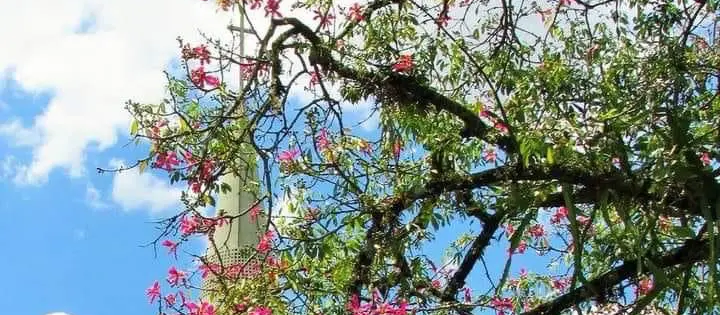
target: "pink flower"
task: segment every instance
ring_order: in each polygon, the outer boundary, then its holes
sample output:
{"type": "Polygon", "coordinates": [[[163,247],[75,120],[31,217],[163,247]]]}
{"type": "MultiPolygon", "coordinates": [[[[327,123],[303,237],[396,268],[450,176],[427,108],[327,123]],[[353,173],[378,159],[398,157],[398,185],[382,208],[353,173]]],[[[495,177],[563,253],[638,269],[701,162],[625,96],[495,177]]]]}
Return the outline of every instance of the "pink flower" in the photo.
{"type": "Polygon", "coordinates": [[[480,118],[493,119],[491,113],[487,110],[481,110],[479,114],[479,116],[480,118]]]}
{"type": "Polygon", "coordinates": [[[311,88],[318,84],[320,81],[320,76],[318,72],[317,71],[313,71],[311,72],[310,73],[311,77],[310,78],[309,87],[311,88]]]}
{"type": "Polygon", "coordinates": [[[493,163],[496,161],[497,155],[495,150],[493,149],[488,149],[483,152],[483,160],[486,162],[493,163]]]}
{"type": "Polygon", "coordinates": [[[332,23],[332,19],[333,21],[336,17],[328,12],[327,12],[323,14],[320,10],[314,10],[312,11],[316,14],[315,15],[313,19],[314,20],[320,19],[320,27],[323,28],[328,28],[332,23]]]}
{"type": "Polygon", "coordinates": [[[202,65],[211,63],[210,62],[210,54],[205,45],[200,45],[200,46],[193,48],[193,52],[198,59],[200,60],[201,64],[202,65]]]}
{"type": "Polygon", "coordinates": [[[245,63],[240,62],[240,70],[242,78],[246,80],[250,79],[255,71],[255,67],[257,66],[259,67],[257,75],[261,76],[267,73],[268,69],[268,63],[249,61],[245,63]]]}
{"type": "Polygon", "coordinates": [[[525,240],[520,240],[520,241],[512,254],[518,253],[523,255],[527,248],[527,244],[525,240]]]}
{"type": "Polygon", "coordinates": [[[161,132],[160,128],[167,126],[169,120],[165,119],[161,119],[161,120],[156,121],[151,128],[151,137],[155,138],[159,138],[161,132]]]}
{"type": "Polygon", "coordinates": [[[186,163],[190,166],[194,165],[197,163],[197,159],[195,158],[194,157],[191,151],[186,151],[182,153],[186,163]]]}
{"type": "Polygon", "coordinates": [[[565,207],[559,207],[553,215],[549,221],[553,224],[559,224],[562,220],[566,218],[568,214],[568,209],[565,207]]]}
{"type": "Polygon", "coordinates": [[[591,224],[590,219],[589,217],[583,215],[579,215],[577,216],[576,217],[576,221],[581,225],[584,227],[589,226],[587,225],[591,224]]]}
{"type": "Polygon", "coordinates": [[[393,154],[395,158],[395,159],[399,159],[402,149],[402,143],[400,140],[396,140],[393,146],[393,154]]]}
{"type": "Polygon", "coordinates": [[[355,22],[359,22],[365,19],[364,18],[360,5],[356,2],[351,6],[349,10],[348,17],[351,21],[355,22]]]}
{"type": "Polygon", "coordinates": [[[464,289],[463,287],[464,298],[464,302],[467,303],[471,303],[472,299],[471,290],[469,287],[465,287],[464,289]]]}
{"type": "Polygon", "coordinates": [[[494,126],[500,133],[505,134],[509,132],[507,125],[501,122],[496,122],[494,126]]]}
{"type": "Polygon", "coordinates": [[[390,315],[406,315],[408,310],[407,309],[408,304],[405,300],[401,300],[394,308],[390,310],[390,315]]]}
{"type": "Polygon", "coordinates": [[[216,264],[208,263],[210,264],[203,263],[203,264],[198,267],[198,268],[201,273],[201,278],[203,279],[207,278],[208,275],[212,273],[216,274],[219,273],[220,266],[216,264]]]}
{"type": "Polygon", "coordinates": [[[164,299],[167,304],[167,305],[172,306],[175,304],[176,299],[176,295],[172,294],[169,294],[165,296],[164,299]]]}
{"type": "Polygon", "coordinates": [[[168,270],[168,276],[167,280],[172,286],[176,286],[181,283],[185,281],[186,276],[184,272],[177,269],[173,266],[168,270]]]}
{"type": "Polygon", "coordinates": [[[652,279],[648,278],[643,278],[645,279],[640,280],[637,285],[635,294],[638,296],[646,295],[648,293],[653,289],[654,285],[652,279]]]}
{"type": "Polygon", "coordinates": [[[173,254],[177,259],[177,252],[176,252],[178,244],[170,240],[165,240],[161,245],[168,248],[168,254],[173,254]]]}
{"type": "Polygon", "coordinates": [[[197,313],[196,311],[196,315],[215,315],[216,311],[214,305],[204,301],[201,301],[200,307],[199,307],[197,313]]]}
{"type": "Polygon", "coordinates": [[[146,290],[146,294],[149,299],[149,303],[152,304],[156,298],[160,297],[160,286],[158,281],[155,281],[151,287],[150,287],[146,290]]]}
{"type": "Polygon", "coordinates": [[[330,146],[330,142],[328,138],[327,131],[328,130],[324,128],[322,129],[321,129],[318,136],[317,137],[317,144],[318,148],[320,151],[324,151],[326,149],[330,146]]]}
{"type": "Polygon", "coordinates": [[[505,311],[512,312],[513,308],[513,304],[511,299],[509,298],[503,298],[495,297],[491,300],[491,304],[496,310],[498,315],[503,314],[505,314],[505,311]]]}
{"type": "Polygon", "coordinates": [[[212,75],[208,75],[205,71],[203,66],[201,66],[196,69],[191,71],[191,81],[200,88],[204,88],[205,84],[207,84],[211,87],[216,87],[220,84],[218,78],[212,75]]]}
{"type": "Polygon", "coordinates": [[[200,225],[200,223],[197,217],[193,216],[189,218],[186,214],[185,216],[183,216],[180,222],[180,230],[182,234],[182,235],[186,236],[195,233],[200,225]]]}
{"type": "Polygon", "coordinates": [[[282,18],[282,14],[278,11],[279,9],[279,5],[280,1],[278,0],[267,0],[265,7],[265,14],[266,18],[269,14],[272,18],[273,17],[277,16],[278,18],[282,18]]]}
{"type": "Polygon", "coordinates": [[[272,241],[273,236],[274,238],[274,233],[271,231],[266,231],[259,241],[256,247],[257,251],[263,254],[267,253],[271,249],[272,241]]]}
{"type": "Polygon", "coordinates": [[[395,72],[405,73],[411,71],[414,66],[413,61],[412,55],[408,54],[405,54],[400,56],[397,62],[392,66],[392,70],[397,71],[395,72]]]}
{"type": "Polygon", "coordinates": [[[520,273],[520,275],[519,273],[521,279],[527,277],[528,273],[526,269],[525,268],[521,268],[520,273]]]}
{"type": "Polygon", "coordinates": [[[431,282],[432,287],[436,289],[440,289],[441,287],[441,283],[440,281],[436,279],[431,282]]]}
{"type": "Polygon", "coordinates": [[[546,235],[545,234],[545,233],[543,225],[539,224],[535,224],[529,228],[528,233],[533,237],[537,239],[537,238],[541,238],[546,235]]]}
{"type": "Polygon", "coordinates": [[[256,204],[249,210],[250,220],[253,223],[255,223],[259,214],[261,211],[260,205],[256,204]]]}
{"type": "Polygon", "coordinates": [[[706,166],[707,166],[711,164],[711,160],[710,156],[708,152],[703,152],[701,155],[700,159],[703,165],[706,166]]]}
{"type": "Polygon", "coordinates": [[[511,238],[515,231],[515,230],[514,226],[510,223],[507,223],[505,226],[505,231],[507,238],[511,238]]]}
{"type": "Polygon", "coordinates": [[[237,313],[241,313],[243,312],[247,309],[247,305],[244,303],[237,303],[239,304],[235,304],[234,308],[237,313]]]}
{"type": "Polygon", "coordinates": [[[253,1],[250,7],[251,10],[257,9],[262,5],[262,1],[260,0],[253,0],[253,1]]]}
{"type": "Polygon", "coordinates": [[[562,292],[569,286],[570,282],[570,280],[566,278],[557,278],[552,280],[551,284],[552,288],[561,292],[562,292]]]}
{"type": "Polygon", "coordinates": [[[215,307],[207,302],[203,301],[200,301],[200,305],[190,302],[191,303],[186,303],[186,307],[187,307],[189,312],[188,315],[215,315],[216,313],[215,307]]]}
{"type": "Polygon", "coordinates": [[[437,17],[436,22],[438,25],[439,26],[444,27],[448,26],[449,22],[452,19],[446,14],[448,13],[444,11],[437,17]]]}
{"type": "Polygon", "coordinates": [[[270,308],[263,306],[254,308],[253,309],[249,314],[250,315],[272,315],[272,311],[270,308]]]}
{"type": "Polygon", "coordinates": [[[202,189],[202,184],[196,180],[192,180],[188,181],[188,183],[190,186],[191,190],[195,193],[200,193],[202,189]]]}
{"type": "Polygon", "coordinates": [[[168,171],[172,171],[174,167],[180,164],[179,160],[177,158],[177,154],[173,151],[169,151],[165,152],[157,153],[156,160],[152,165],[153,167],[162,169],[168,171]]]}
{"type": "Polygon", "coordinates": [[[300,151],[297,147],[292,149],[283,151],[278,155],[278,159],[281,164],[290,164],[300,155],[300,151]]]}

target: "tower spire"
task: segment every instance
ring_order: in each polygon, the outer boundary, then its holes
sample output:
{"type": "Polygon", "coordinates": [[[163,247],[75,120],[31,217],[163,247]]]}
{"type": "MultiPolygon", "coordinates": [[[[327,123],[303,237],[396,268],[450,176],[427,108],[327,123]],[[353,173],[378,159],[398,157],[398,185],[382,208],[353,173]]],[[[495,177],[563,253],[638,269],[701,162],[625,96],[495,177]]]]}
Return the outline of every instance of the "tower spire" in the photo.
{"type": "MultiPolygon", "coordinates": [[[[236,159],[240,169],[237,174],[229,173],[220,178],[221,183],[229,185],[229,191],[219,194],[216,209],[216,215],[222,214],[233,218],[229,223],[217,228],[212,235],[206,253],[206,262],[212,266],[218,266],[225,270],[244,265],[252,255],[257,244],[264,226],[262,213],[253,220],[248,210],[257,205],[259,190],[259,183],[256,154],[249,146],[252,135],[248,132],[241,130],[246,136],[239,142],[243,144],[236,159]]],[[[239,1],[240,18],[239,25],[229,27],[229,31],[239,31],[239,53],[242,59],[245,52],[245,9],[243,1],[239,1]]],[[[202,295],[207,299],[211,291],[217,288],[212,275],[204,279],[202,295]]],[[[244,83],[242,71],[239,71],[239,91],[243,91],[244,83]]],[[[244,115],[245,111],[244,99],[238,111],[244,115]]],[[[248,264],[244,269],[248,272],[247,268],[258,267],[258,264],[248,264]]],[[[240,123],[242,129],[247,128],[247,123],[240,123]]],[[[246,122],[248,120],[243,116],[242,120],[246,122]]],[[[241,271],[240,276],[246,273],[241,271]]]]}

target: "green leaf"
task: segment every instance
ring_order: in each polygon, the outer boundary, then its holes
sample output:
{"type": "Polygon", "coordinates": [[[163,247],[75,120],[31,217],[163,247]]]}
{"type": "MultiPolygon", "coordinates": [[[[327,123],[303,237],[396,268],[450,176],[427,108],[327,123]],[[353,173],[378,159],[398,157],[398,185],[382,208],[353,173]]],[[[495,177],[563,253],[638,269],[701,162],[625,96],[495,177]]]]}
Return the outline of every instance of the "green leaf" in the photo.
{"type": "Polygon", "coordinates": [[[137,135],[139,127],[139,121],[136,119],[134,119],[131,124],[130,130],[130,134],[133,136],[137,135]]]}
{"type": "Polygon", "coordinates": [[[550,165],[555,164],[555,160],[553,150],[554,149],[550,146],[547,147],[547,152],[546,157],[547,155],[547,160],[550,165]]]}

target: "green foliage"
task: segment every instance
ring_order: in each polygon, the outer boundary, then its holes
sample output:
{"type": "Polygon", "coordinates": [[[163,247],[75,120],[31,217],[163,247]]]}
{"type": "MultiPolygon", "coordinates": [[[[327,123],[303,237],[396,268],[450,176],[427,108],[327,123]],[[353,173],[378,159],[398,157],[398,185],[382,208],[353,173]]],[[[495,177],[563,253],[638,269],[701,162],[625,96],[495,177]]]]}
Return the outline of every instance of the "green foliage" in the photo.
{"type": "MultiPolygon", "coordinates": [[[[480,308],[553,315],[577,306],[618,301],[629,305],[658,307],[679,314],[718,314],[717,237],[720,197],[717,161],[720,151],[719,52],[715,23],[717,2],[607,1],[543,3],[472,1],[423,3],[379,0],[363,4],[363,21],[350,23],[340,15],[332,27],[322,28],[307,20],[277,19],[258,48],[244,91],[230,91],[225,84],[214,90],[202,89],[183,78],[168,78],[169,99],[159,105],[128,105],[135,118],[129,133],[152,141],[151,155],[140,167],[168,152],[193,155],[194,159],[168,172],[172,182],[188,182],[198,197],[186,199],[188,214],[205,205],[214,205],[220,191],[229,190],[218,181],[221,176],[257,166],[262,175],[251,187],[272,217],[271,225],[279,234],[273,249],[287,265],[260,282],[236,281],[216,298],[232,305],[245,301],[274,308],[280,314],[335,314],[347,311],[346,305],[355,294],[366,302],[378,294],[393,306],[404,301],[417,312],[431,314],[467,313],[480,308]],[[546,268],[514,278],[511,267],[526,263],[526,255],[538,255],[551,261],[546,268]],[[366,117],[379,123],[369,128],[357,123],[357,108],[367,108],[366,117]],[[443,260],[458,265],[454,275],[433,264],[443,260]],[[446,6],[451,19],[447,25],[437,21],[446,6]],[[293,78],[315,74],[308,87],[293,78]],[[305,56],[310,50],[318,54],[307,64],[305,56]],[[454,233],[452,242],[438,235],[454,233]],[[643,285],[652,278],[654,290],[643,285]],[[165,118],[172,122],[156,127],[165,118]],[[510,251],[509,256],[490,256],[510,251]]],[[[338,8],[333,1],[304,1],[298,8],[338,8]]],[[[224,62],[238,63],[228,48],[220,48],[212,56],[224,62]]]]}

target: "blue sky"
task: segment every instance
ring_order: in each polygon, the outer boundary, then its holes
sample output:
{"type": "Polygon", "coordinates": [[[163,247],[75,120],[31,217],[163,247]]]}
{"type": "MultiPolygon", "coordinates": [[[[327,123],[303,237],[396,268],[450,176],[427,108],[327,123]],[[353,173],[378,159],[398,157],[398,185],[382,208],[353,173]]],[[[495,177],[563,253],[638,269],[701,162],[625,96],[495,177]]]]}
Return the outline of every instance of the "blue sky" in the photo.
{"type": "MultiPolygon", "coordinates": [[[[153,247],[142,247],[158,235],[150,222],[178,211],[179,188],[169,186],[166,178],[156,173],[97,174],[94,168],[111,166],[145,156],[147,147],[127,145],[130,119],[123,107],[127,99],[153,103],[163,97],[164,83],[163,72],[179,52],[175,38],[180,34],[189,41],[199,42],[198,29],[225,39],[228,34],[222,31],[231,18],[216,11],[211,2],[192,0],[32,0],[18,2],[0,1],[0,101],[0,246],[6,253],[0,261],[5,276],[0,287],[0,313],[18,315],[107,315],[152,314],[157,310],[146,303],[145,290],[155,279],[163,279],[170,264],[190,268],[190,261],[173,262],[160,248],[156,259],[153,247]],[[158,23],[161,16],[173,16],[158,23]]],[[[497,269],[505,256],[503,246],[491,249],[490,268],[497,269]]],[[[456,236],[448,228],[437,237],[439,242],[451,241],[456,236]]],[[[184,248],[195,253],[200,251],[201,242],[195,242],[184,248]]],[[[525,263],[540,267],[541,260],[527,258],[525,263]]],[[[470,281],[483,281],[477,267],[470,281]]],[[[264,29],[268,20],[253,21],[260,29],[264,29]]],[[[362,114],[367,108],[355,108],[351,115],[362,114]]]]}

